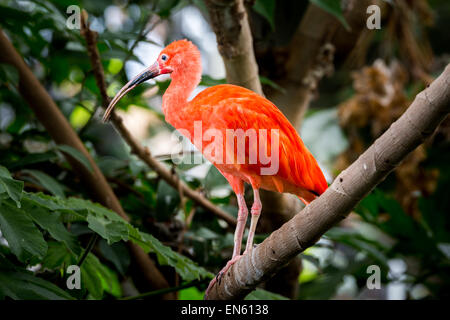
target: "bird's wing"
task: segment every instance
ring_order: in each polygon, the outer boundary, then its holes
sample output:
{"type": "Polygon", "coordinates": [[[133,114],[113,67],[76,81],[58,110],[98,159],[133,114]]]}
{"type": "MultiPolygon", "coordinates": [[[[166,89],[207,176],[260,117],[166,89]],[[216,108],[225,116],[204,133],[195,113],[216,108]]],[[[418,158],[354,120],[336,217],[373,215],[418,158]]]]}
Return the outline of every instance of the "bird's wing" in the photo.
{"type": "MultiPolygon", "coordinates": [[[[236,170],[247,170],[254,174],[260,175],[262,167],[270,167],[270,163],[266,164],[261,163],[259,155],[261,151],[259,149],[267,150],[267,155],[271,155],[272,149],[275,144],[274,138],[277,133],[279,140],[278,152],[279,158],[278,170],[274,176],[281,183],[287,182],[291,184],[311,191],[316,194],[320,194],[326,189],[327,185],[322,173],[314,158],[303,143],[295,129],[281,112],[272,102],[249,90],[238,86],[230,85],[219,85],[207,89],[201,92],[190,104],[193,113],[197,113],[196,118],[202,119],[203,129],[214,128],[223,132],[227,129],[246,131],[252,129],[258,134],[258,144],[246,144],[244,152],[247,164],[253,150],[258,149],[258,162],[253,165],[236,165],[236,170]],[[261,136],[265,129],[267,134],[267,139],[261,136]],[[273,136],[271,130],[276,130],[273,136]],[[266,143],[266,148],[260,143],[266,143]]],[[[234,148],[231,154],[236,154],[238,145],[230,143],[228,138],[225,148],[234,148]]]]}

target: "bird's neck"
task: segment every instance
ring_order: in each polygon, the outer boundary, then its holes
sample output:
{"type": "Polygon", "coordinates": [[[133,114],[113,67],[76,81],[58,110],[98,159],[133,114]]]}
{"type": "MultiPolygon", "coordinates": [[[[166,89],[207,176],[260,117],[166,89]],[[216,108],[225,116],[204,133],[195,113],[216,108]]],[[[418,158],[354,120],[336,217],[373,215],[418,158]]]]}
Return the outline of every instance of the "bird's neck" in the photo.
{"type": "Polygon", "coordinates": [[[187,69],[186,72],[173,72],[171,75],[172,80],[168,88],[163,96],[162,110],[165,116],[166,121],[176,128],[180,128],[184,124],[183,120],[185,113],[185,107],[187,106],[189,97],[200,81],[201,75],[201,71],[197,72],[191,72],[187,69]]]}

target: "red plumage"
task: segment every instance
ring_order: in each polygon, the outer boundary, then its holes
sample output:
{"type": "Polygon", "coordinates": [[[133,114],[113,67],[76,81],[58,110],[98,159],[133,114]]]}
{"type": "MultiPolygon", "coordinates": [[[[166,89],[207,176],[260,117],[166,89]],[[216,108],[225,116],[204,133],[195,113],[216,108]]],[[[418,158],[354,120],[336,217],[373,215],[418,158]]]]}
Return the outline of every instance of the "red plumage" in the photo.
{"type": "MultiPolygon", "coordinates": [[[[260,161],[255,164],[248,164],[250,147],[247,140],[245,148],[246,156],[246,163],[229,165],[212,163],[229,179],[230,175],[257,187],[277,192],[287,192],[295,194],[309,202],[313,200],[316,195],[322,194],[327,187],[326,181],[317,163],[302,141],[295,129],[275,105],[265,98],[245,88],[233,85],[219,85],[206,89],[196,96],[186,107],[185,113],[190,116],[184,119],[185,126],[194,136],[192,120],[202,120],[203,130],[213,128],[222,132],[225,138],[225,129],[241,129],[245,131],[253,128],[259,135],[260,129],[274,129],[279,130],[279,169],[277,174],[272,176],[260,176],[261,167],[266,167],[270,164],[262,165],[260,161]]],[[[236,179],[231,179],[230,183],[236,193],[241,189],[236,183],[236,179]]],[[[271,135],[267,133],[268,150],[271,150],[271,135]]],[[[200,149],[204,150],[208,143],[203,141],[203,146],[195,145],[200,149]]],[[[225,154],[228,145],[224,144],[223,149],[225,154]]],[[[234,152],[236,154],[237,148],[236,144],[234,152]]]]}

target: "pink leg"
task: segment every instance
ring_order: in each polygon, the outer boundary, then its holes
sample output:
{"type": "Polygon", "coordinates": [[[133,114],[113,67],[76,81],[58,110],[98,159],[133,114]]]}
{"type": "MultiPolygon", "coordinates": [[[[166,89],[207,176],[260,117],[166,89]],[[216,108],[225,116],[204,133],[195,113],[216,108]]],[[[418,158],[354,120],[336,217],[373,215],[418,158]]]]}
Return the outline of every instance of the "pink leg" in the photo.
{"type": "Polygon", "coordinates": [[[205,298],[207,297],[209,292],[218,280],[220,282],[222,277],[234,263],[240,259],[241,255],[240,256],[242,240],[248,214],[248,211],[243,194],[244,193],[236,193],[239,207],[237,221],[237,225],[235,230],[234,239],[234,246],[232,258],[226,265],[210,283],[205,293],[205,298]]]}
{"type": "Polygon", "coordinates": [[[253,248],[253,241],[256,228],[260,214],[261,214],[262,206],[259,194],[259,190],[257,189],[253,189],[254,193],[254,202],[251,209],[251,221],[250,228],[247,240],[246,248],[244,254],[246,253],[250,253],[253,248]]]}
{"type": "Polygon", "coordinates": [[[234,247],[233,252],[232,259],[240,255],[241,249],[242,239],[245,228],[246,223],[248,214],[248,211],[243,194],[237,194],[238,204],[239,207],[237,221],[237,225],[235,230],[234,239],[234,247]]]}

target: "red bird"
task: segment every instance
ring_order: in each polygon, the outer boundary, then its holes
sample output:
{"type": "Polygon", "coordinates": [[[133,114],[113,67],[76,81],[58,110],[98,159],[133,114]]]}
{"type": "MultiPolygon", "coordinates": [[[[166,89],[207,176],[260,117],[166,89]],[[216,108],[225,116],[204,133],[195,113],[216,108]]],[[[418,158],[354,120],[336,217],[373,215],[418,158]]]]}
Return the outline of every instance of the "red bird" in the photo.
{"type": "MultiPolygon", "coordinates": [[[[170,74],[172,80],[170,85],[163,96],[162,110],[165,116],[165,120],[188,137],[197,148],[202,151],[206,159],[212,162],[227,180],[236,194],[239,208],[234,240],[234,248],[232,258],[218,275],[222,276],[241,256],[241,244],[247,218],[248,210],[244,198],[244,183],[250,184],[253,189],[254,201],[251,210],[251,222],[245,252],[250,253],[253,247],[253,238],[262,207],[259,194],[259,188],[277,192],[287,192],[297,195],[306,205],[326,190],[327,184],[323,174],[314,158],[305,146],[294,128],[274,104],[265,98],[245,88],[233,85],[219,85],[207,88],[189,102],[188,98],[200,81],[202,72],[200,53],[196,46],[186,40],[179,40],[168,45],[160,54],[156,62],[126,84],[116,95],[106,110],[103,120],[107,121],[116,103],[128,92],[141,83],[162,74],[170,74]],[[200,124],[203,135],[200,139],[196,138],[196,128],[200,124]],[[239,129],[244,140],[239,147],[239,133],[239,129]],[[212,137],[205,137],[207,131],[212,137]]],[[[217,277],[211,281],[207,291],[211,289],[216,281],[217,277]]]]}

